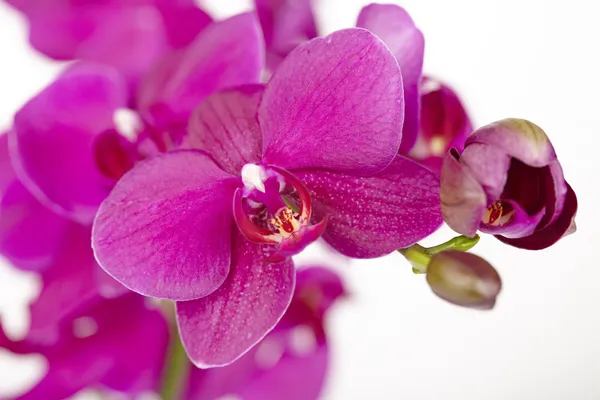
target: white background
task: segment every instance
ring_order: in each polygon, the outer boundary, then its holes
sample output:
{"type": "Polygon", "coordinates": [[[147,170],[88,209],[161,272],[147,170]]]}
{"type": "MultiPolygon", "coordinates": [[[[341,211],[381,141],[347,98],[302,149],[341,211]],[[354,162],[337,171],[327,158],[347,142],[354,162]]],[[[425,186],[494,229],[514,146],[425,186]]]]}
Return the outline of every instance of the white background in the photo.
{"type": "MultiPolygon", "coordinates": [[[[458,400],[529,399],[600,399],[600,269],[595,252],[600,233],[599,224],[600,103],[599,14],[596,2],[588,0],[555,1],[551,0],[406,0],[402,2],[426,37],[425,71],[452,84],[462,94],[476,126],[506,117],[525,117],[544,127],[555,145],[567,177],[579,197],[578,232],[552,248],[537,253],[509,248],[491,237],[484,237],[474,251],[495,265],[503,277],[504,288],[494,312],[465,310],[446,304],[432,295],[422,277],[412,275],[409,265],[396,253],[379,260],[349,262],[328,258],[342,273],[353,296],[333,310],[328,321],[333,350],[333,367],[324,395],[325,399],[454,399],[458,400]]],[[[0,5],[0,127],[9,127],[12,114],[26,99],[50,81],[59,68],[27,49],[25,23],[10,9],[0,5]]],[[[350,0],[321,0],[318,9],[323,33],[353,25],[359,10],[368,1],[350,0]]],[[[36,285],[4,267],[0,269],[0,311],[14,313],[19,302],[23,303],[36,285]]],[[[35,370],[26,363],[13,361],[0,352],[0,395],[13,386],[35,380],[35,370]]],[[[249,1],[217,0],[205,2],[220,8],[220,16],[230,15],[248,5],[249,1]]],[[[301,257],[303,261],[323,260],[327,257],[314,249],[301,257]]],[[[439,242],[452,236],[450,231],[444,228],[425,244],[439,242]]],[[[23,322],[22,318],[9,320],[16,333],[23,322]]]]}

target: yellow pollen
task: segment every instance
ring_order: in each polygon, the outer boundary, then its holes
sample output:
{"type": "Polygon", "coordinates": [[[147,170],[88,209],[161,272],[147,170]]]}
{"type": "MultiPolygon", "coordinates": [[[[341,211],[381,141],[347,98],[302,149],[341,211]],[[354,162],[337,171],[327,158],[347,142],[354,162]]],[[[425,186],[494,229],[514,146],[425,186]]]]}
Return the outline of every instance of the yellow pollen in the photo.
{"type": "Polygon", "coordinates": [[[276,227],[284,238],[290,237],[294,233],[298,231],[300,227],[299,221],[295,218],[294,213],[289,207],[284,207],[277,211],[274,217],[269,219],[269,222],[276,227]]]}
{"type": "Polygon", "coordinates": [[[445,154],[446,146],[446,142],[443,137],[437,136],[430,140],[430,150],[432,155],[435,156],[442,156],[445,154]]]}

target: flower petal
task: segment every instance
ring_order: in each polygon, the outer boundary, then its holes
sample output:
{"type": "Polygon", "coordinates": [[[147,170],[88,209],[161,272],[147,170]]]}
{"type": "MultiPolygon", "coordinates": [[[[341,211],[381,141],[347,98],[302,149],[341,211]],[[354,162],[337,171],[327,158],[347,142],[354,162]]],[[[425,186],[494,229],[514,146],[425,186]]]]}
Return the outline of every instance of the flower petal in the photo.
{"type": "Polygon", "coordinates": [[[492,203],[496,200],[500,199],[505,187],[507,180],[508,172],[511,165],[511,157],[500,148],[477,143],[473,143],[466,147],[460,157],[460,162],[464,168],[468,169],[471,176],[479,182],[483,188],[487,197],[488,203],[492,203]]]}
{"type": "Polygon", "coordinates": [[[442,223],[439,202],[439,181],[435,175],[415,162],[398,155],[393,163],[379,174],[366,178],[359,178],[343,174],[320,171],[308,172],[296,172],[297,177],[302,180],[312,193],[314,204],[314,220],[318,221],[326,215],[329,217],[328,226],[323,236],[326,241],[342,254],[357,258],[372,258],[382,256],[415,243],[435,231],[442,223]]]}
{"type": "Polygon", "coordinates": [[[274,70],[283,58],[298,45],[317,36],[317,29],[311,0],[254,0],[255,6],[262,28],[268,52],[272,54],[271,60],[276,62],[269,63],[269,69],[274,70]]]}
{"type": "Polygon", "coordinates": [[[132,395],[140,394],[157,389],[164,361],[168,339],[168,331],[166,322],[158,310],[148,308],[141,296],[131,294],[119,299],[105,301],[94,308],[87,310],[69,324],[65,324],[61,337],[61,342],[51,346],[40,346],[24,341],[9,343],[11,348],[39,352],[47,358],[48,370],[44,378],[28,392],[18,399],[66,398],[84,388],[102,386],[132,395]]]}
{"type": "Polygon", "coordinates": [[[198,151],[183,150],[163,154],[141,163],[123,177],[100,208],[94,223],[92,242],[96,257],[101,266],[116,279],[132,290],[148,296],[178,300],[190,300],[206,296],[220,286],[228,274],[230,263],[232,218],[231,211],[233,192],[239,183],[237,179],[218,168],[206,154],[198,151]]]}
{"type": "Polygon", "coordinates": [[[470,120],[461,100],[453,89],[444,83],[430,77],[423,77],[420,85],[421,101],[421,109],[420,128],[416,143],[407,155],[439,174],[441,170],[444,155],[453,147],[462,152],[466,138],[473,130],[470,120]]]}
{"type": "Polygon", "coordinates": [[[0,138],[0,186],[1,190],[0,209],[0,253],[10,261],[15,267],[26,270],[41,271],[45,269],[50,265],[59,245],[63,233],[68,226],[75,223],[58,215],[39,202],[21,183],[17,178],[9,159],[8,150],[7,136],[3,134],[0,138]]]}
{"type": "Polygon", "coordinates": [[[465,169],[458,160],[459,156],[456,149],[451,149],[446,156],[443,163],[441,175],[440,194],[441,208],[444,220],[449,227],[455,231],[466,236],[473,237],[479,228],[482,218],[487,208],[487,203],[486,194],[477,180],[471,175],[470,170],[465,169]]]}
{"type": "Polygon", "coordinates": [[[399,148],[403,116],[403,100],[401,75],[394,57],[383,43],[366,30],[354,28],[336,32],[324,38],[314,39],[296,48],[283,62],[267,85],[259,109],[259,119],[263,134],[263,157],[265,163],[289,169],[312,167],[363,175],[373,174],[385,168],[393,159],[399,148]]]}
{"type": "Polygon", "coordinates": [[[572,188],[567,183],[567,191],[564,206],[560,215],[550,224],[545,227],[534,232],[530,236],[519,238],[509,238],[499,235],[495,236],[501,241],[515,247],[530,250],[540,250],[549,247],[565,236],[575,231],[574,220],[578,208],[577,198],[572,188]]]}
{"type": "Polygon", "coordinates": [[[557,158],[553,147],[545,132],[538,125],[526,120],[513,118],[509,118],[492,123],[478,129],[467,139],[466,144],[475,143],[481,143],[499,147],[511,156],[532,167],[543,167],[549,164],[557,158]]]}
{"type": "Polygon", "coordinates": [[[212,22],[212,18],[204,11],[195,5],[194,1],[180,1],[174,2],[171,0],[159,0],[156,5],[161,14],[170,45],[174,48],[181,48],[190,44],[202,30],[212,22]]]}
{"type": "Polygon", "coordinates": [[[249,242],[239,234],[235,235],[230,276],[219,289],[207,297],[193,301],[177,303],[177,313],[179,328],[183,343],[192,362],[200,368],[207,368],[227,365],[238,359],[263,338],[275,326],[289,306],[294,289],[295,277],[294,265],[291,260],[280,263],[266,263],[260,246],[249,242]]]}
{"type": "Polygon", "coordinates": [[[370,4],[362,9],[358,17],[357,26],[368,30],[380,38],[390,49],[398,61],[401,70],[404,89],[405,115],[400,151],[407,152],[414,146],[419,129],[420,109],[420,99],[419,88],[422,72],[424,53],[424,38],[422,32],[417,28],[409,14],[401,7],[390,4],[370,4]]]}
{"type": "Polygon", "coordinates": [[[491,234],[502,235],[508,238],[518,238],[528,236],[533,233],[545,214],[545,209],[541,209],[535,215],[530,215],[520,206],[518,202],[511,200],[502,200],[503,207],[508,207],[512,213],[509,221],[505,224],[488,224],[482,223],[480,226],[480,231],[491,234]]]}
{"type": "Polygon", "coordinates": [[[203,99],[218,89],[258,82],[264,62],[264,46],[257,18],[251,13],[245,13],[220,22],[216,22],[205,28],[189,46],[178,53],[168,55],[144,78],[138,94],[137,105],[145,119],[159,126],[165,124],[165,114],[170,123],[178,123],[185,126],[192,111],[203,99]]]}
{"type": "Polygon", "coordinates": [[[126,91],[122,81],[115,71],[106,67],[90,64],[77,64],[31,100],[17,112],[9,138],[13,163],[24,183],[33,194],[56,211],[80,222],[91,222],[98,206],[110,190],[95,164],[93,153],[94,136],[113,126],[113,114],[116,109],[126,105],[126,91]]]}
{"type": "Polygon", "coordinates": [[[202,102],[192,115],[189,122],[188,135],[184,138],[183,147],[203,150],[210,154],[219,166],[226,171],[232,174],[240,175],[242,167],[248,163],[259,163],[261,156],[261,150],[262,138],[256,115],[259,103],[264,89],[263,85],[248,85],[215,93],[202,102]]]}

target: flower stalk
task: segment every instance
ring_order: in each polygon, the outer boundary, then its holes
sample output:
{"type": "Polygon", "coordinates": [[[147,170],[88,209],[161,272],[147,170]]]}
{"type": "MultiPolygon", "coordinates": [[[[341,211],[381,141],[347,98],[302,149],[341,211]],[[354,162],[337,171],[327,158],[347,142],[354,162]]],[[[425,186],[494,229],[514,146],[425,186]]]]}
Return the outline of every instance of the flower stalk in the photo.
{"type": "Polygon", "coordinates": [[[180,337],[174,318],[170,323],[170,339],[169,346],[167,351],[159,395],[162,400],[177,400],[182,398],[183,390],[187,385],[191,364],[188,358],[182,343],[180,337]]]}
{"type": "Polygon", "coordinates": [[[433,256],[443,251],[452,250],[465,252],[473,248],[479,241],[480,237],[477,235],[470,237],[460,235],[449,240],[443,243],[429,248],[416,244],[409,247],[397,250],[413,265],[413,273],[418,274],[423,274],[427,272],[427,268],[433,256]]]}

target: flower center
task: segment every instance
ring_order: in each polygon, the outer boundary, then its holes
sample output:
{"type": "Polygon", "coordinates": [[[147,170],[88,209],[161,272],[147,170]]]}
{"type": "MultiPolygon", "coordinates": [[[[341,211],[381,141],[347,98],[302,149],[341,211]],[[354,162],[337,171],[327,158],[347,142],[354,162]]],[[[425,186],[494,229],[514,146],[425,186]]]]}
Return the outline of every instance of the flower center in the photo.
{"type": "Polygon", "coordinates": [[[326,224],[325,220],[315,225],[310,224],[312,206],[310,194],[304,185],[293,175],[287,171],[274,166],[264,166],[252,164],[247,164],[242,167],[241,175],[244,186],[236,191],[233,204],[234,218],[240,231],[249,241],[266,244],[277,245],[279,255],[284,258],[296,254],[322,234],[326,224]]]}
{"type": "Polygon", "coordinates": [[[488,208],[482,219],[482,222],[487,225],[494,226],[503,226],[509,223],[512,219],[514,214],[514,210],[512,206],[507,203],[503,203],[500,199],[491,204],[488,208]]]}

